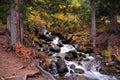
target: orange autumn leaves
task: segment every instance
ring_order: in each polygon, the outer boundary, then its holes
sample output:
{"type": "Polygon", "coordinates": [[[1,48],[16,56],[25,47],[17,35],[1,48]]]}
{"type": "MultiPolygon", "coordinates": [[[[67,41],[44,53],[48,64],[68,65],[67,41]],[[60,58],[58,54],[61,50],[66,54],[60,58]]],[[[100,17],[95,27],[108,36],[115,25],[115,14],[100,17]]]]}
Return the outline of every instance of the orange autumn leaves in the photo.
{"type": "Polygon", "coordinates": [[[34,50],[33,50],[30,48],[25,47],[22,43],[18,42],[16,45],[16,53],[23,56],[25,58],[30,59],[30,57],[36,57],[36,56],[40,58],[40,65],[44,67],[46,67],[49,63],[50,65],[51,60],[48,56],[48,53],[44,53],[43,51],[43,53],[39,53],[34,50]],[[39,54],[36,54],[37,53],[39,54]]]}
{"type": "Polygon", "coordinates": [[[31,53],[30,49],[25,47],[24,45],[19,42],[16,44],[16,52],[21,54],[22,55],[26,58],[31,58],[29,56],[31,53]]]}

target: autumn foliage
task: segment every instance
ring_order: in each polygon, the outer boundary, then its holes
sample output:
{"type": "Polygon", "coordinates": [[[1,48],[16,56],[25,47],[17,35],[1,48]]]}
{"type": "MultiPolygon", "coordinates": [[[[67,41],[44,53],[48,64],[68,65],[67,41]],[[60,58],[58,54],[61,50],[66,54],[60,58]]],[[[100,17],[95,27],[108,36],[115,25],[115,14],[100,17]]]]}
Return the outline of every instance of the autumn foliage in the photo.
{"type": "Polygon", "coordinates": [[[25,47],[24,45],[19,42],[16,44],[16,52],[22,55],[26,58],[31,58],[29,56],[31,53],[30,49],[25,47]]]}

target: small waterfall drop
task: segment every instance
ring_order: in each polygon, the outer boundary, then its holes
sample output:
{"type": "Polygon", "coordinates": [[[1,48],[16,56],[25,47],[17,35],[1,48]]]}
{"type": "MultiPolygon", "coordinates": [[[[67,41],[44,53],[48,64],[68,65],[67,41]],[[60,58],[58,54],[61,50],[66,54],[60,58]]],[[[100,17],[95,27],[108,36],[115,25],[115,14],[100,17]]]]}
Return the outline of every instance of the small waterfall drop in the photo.
{"type": "MultiPolygon", "coordinates": [[[[67,63],[68,70],[68,74],[67,72],[65,76],[70,76],[71,75],[70,71],[73,71],[74,73],[74,74],[81,75],[82,77],[82,75],[92,79],[103,80],[117,80],[114,76],[110,76],[103,74],[100,73],[99,70],[101,62],[97,61],[96,61],[94,57],[89,55],[90,54],[86,54],[81,52],[81,54],[85,55],[87,57],[85,58],[81,61],[80,60],[81,64],[80,66],[78,63],[78,61],[69,61],[65,60],[66,65],[67,63]],[[75,68],[79,68],[85,71],[84,72],[84,73],[81,74],[75,73],[74,70],[70,68],[70,64],[71,65],[74,64],[75,66],[75,68]],[[85,59],[89,59],[90,60],[85,60],[85,59]]],[[[70,51],[74,51],[72,50],[77,51],[75,48],[76,47],[71,46],[73,45],[67,44],[63,44],[63,47],[59,48],[61,49],[59,53],[55,53],[57,54],[55,55],[59,54],[61,57],[65,57],[65,54],[70,51]]],[[[56,46],[59,42],[59,37],[57,37],[53,39],[52,44],[56,44],[56,46]]]]}
{"type": "MultiPolygon", "coordinates": [[[[56,35],[52,37],[54,39],[52,39],[51,38],[52,35],[52,33],[46,30],[44,30],[43,34],[47,37],[49,38],[53,41],[50,42],[50,44],[46,44],[47,46],[52,45],[52,48],[54,48],[57,50],[51,51],[49,49],[50,54],[51,52],[51,57],[53,61],[52,66],[51,66],[53,69],[54,71],[52,72],[56,74],[53,75],[56,77],[58,76],[59,78],[59,74],[56,72],[58,72],[57,70],[56,63],[53,62],[58,62],[56,61],[60,58],[62,58],[66,65],[67,65],[68,71],[69,72],[66,72],[64,76],[67,76],[68,77],[72,75],[84,76],[88,78],[87,80],[90,80],[88,79],[93,80],[118,80],[115,76],[111,76],[109,75],[103,74],[99,72],[100,68],[101,62],[100,60],[95,60],[97,59],[89,54],[77,51],[76,47],[72,46],[74,45],[68,44],[63,44],[62,39],[61,41],[60,37],[56,36],[56,35]],[[69,54],[70,53],[70,55],[75,53],[71,53],[69,52],[72,51],[76,53],[75,56],[76,58],[77,56],[77,59],[73,59],[73,60],[70,59],[68,60],[65,58],[67,54],[71,59],[71,56],[70,57],[69,54]],[[78,69],[82,72],[78,73],[76,72],[75,69],[78,69]],[[72,69],[71,67],[72,65],[72,69]]],[[[73,57],[75,55],[72,56],[73,57]]],[[[78,78],[77,80],[79,80],[78,78]]]]}

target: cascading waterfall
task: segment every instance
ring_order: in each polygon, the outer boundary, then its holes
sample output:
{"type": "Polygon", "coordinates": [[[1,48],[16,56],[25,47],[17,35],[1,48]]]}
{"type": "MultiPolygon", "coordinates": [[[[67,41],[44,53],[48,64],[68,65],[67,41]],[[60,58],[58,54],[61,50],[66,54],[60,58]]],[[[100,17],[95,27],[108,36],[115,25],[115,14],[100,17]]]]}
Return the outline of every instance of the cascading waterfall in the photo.
{"type": "MultiPolygon", "coordinates": [[[[80,68],[80,69],[84,70],[84,73],[80,74],[76,73],[73,74],[82,75],[83,75],[87,77],[92,79],[103,80],[117,80],[114,76],[110,76],[103,74],[102,75],[99,71],[100,66],[100,62],[95,60],[95,58],[94,57],[89,55],[90,54],[80,53],[86,55],[86,59],[90,59],[88,61],[84,60],[81,61],[81,65],[80,65],[75,61],[69,61],[65,60],[66,65],[67,63],[68,70],[68,74],[67,72],[65,76],[70,76],[71,75],[70,71],[72,70],[73,71],[70,67],[70,65],[74,64],[76,68],[80,68]]],[[[60,52],[58,53],[56,53],[53,55],[56,56],[57,54],[57,57],[59,53],[59,55],[59,56],[64,57],[65,57],[66,52],[72,51],[73,50],[78,51],[71,45],[67,44],[63,44],[63,47],[60,48],[60,52]]],[[[52,44],[58,44],[59,40],[59,37],[55,37],[52,42],[52,44]]]]}
{"type": "MultiPolygon", "coordinates": [[[[91,56],[90,55],[90,54],[85,53],[77,51],[77,50],[73,45],[67,44],[63,44],[61,39],[56,35],[50,43],[53,48],[56,48],[56,45],[58,50],[55,50],[58,52],[54,52],[53,50],[52,54],[53,53],[51,56],[53,61],[57,61],[58,57],[57,59],[58,56],[62,58],[63,58],[64,61],[67,66],[68,71],[64,76],[78,75],[83,76],[84,76],[93,80],[116,80],[118,79],[114,76],[111,76],[103,74],[102,74],[99,72],[100,68],[100,64],[101,64],[100,60],[97,61],[95,57],[91,56]],[[76,53],[84,56],[86,57],[82,57],[82,60],[66,60],[65,58],[66,54],[70,51],[73,51],[78,52],[76,53]],[[74,65],[74,68],[81,69],[82,73],[76,73],[74,69],[70,68],[71,65],[74,65]],[[59,46],[57,45],[63,45],[61,46],[57,47],[59,46]],[[60,47],[60,51],[59,49],[60,47]],[[72,70],[72,74],[71,72],[72,70]],[[79,63],[81,64],[78,64],[79,63]]],[[[55,77],[58,76],[59,76],[57,69],[56,63],[52,63],[52,65],[54,72],[53,72],[55,77]]],[[[50,38],[52,36],[51,32],[50,32],[46,30],[45,29],[43,33],[46,37],[50,38]]],[[[51,51],[49,50],[48,50],[49,52],[51,51]]]]}

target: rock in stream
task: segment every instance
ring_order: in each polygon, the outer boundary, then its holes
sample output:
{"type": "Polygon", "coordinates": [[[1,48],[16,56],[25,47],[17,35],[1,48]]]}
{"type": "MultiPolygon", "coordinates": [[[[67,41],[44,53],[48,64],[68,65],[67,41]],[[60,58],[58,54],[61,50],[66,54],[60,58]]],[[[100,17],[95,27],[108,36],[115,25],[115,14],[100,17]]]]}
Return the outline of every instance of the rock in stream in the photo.
{"type": "Polygon", "coordinates": [[[56,64],[57,65],[57,69],[60,76],[66,75],[64,74],[69,71],[68,70],[68,69],[66,64],[63,58],[59,58],[56,64]]]}

